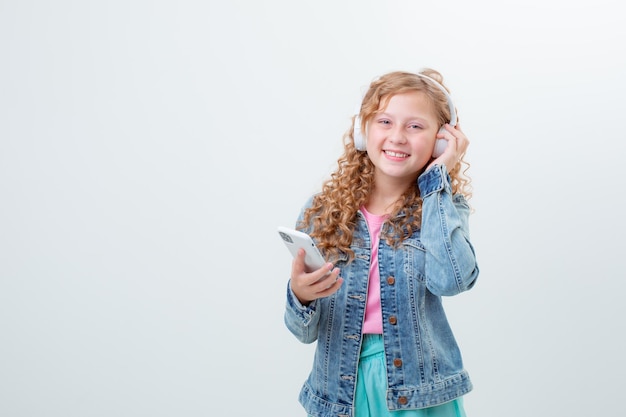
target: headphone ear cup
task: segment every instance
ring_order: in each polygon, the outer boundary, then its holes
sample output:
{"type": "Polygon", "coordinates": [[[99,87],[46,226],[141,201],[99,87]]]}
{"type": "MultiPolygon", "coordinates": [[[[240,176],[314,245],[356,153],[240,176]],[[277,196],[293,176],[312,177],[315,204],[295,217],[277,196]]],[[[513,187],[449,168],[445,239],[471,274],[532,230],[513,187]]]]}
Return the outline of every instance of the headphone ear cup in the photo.
{"type": "Polygon", "coordinates": [[[355,148],[359,151],[365,151],[366,149],[365,137],[363,135],[361,129],[361,120],[358,115],[354,117],[353,139],[355,148]]]}
{"type": "MultiPolygon", "coordinates": [[[[441,138],[437,138],[435,144],[433,151],[433,158],[437,158],[443,154],[448,144],[448,143],[447,139],[441,138]]],[[[439,131],[439,133],[442,133],[446,130],[443,126],[439,131]]]]}

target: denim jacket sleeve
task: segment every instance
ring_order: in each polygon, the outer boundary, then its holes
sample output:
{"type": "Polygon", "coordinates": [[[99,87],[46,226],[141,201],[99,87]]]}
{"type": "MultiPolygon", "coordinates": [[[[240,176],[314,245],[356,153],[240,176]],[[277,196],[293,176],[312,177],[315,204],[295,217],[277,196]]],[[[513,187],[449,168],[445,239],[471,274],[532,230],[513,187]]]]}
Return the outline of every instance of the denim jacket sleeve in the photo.
{"type": "MultiPolygon", "coordinates": [[[[316,299],[306,306],[302,305],[293,292],[291,288],[291,281],[289,280],[287,287],[287,298],[284,319],[285,324],[289,331],[300,341],[304,343],[311,343],[317,340],[318,332],[319,312],[316,310],[319,303],[316,299]]],[[[303,218],[305,209],[311,205],[314,196],[311,196],[302,208],[297,220],[296,225],[298,225],[303,218]]]]}
{"type": "Polygon", "coordinates": [[[469,239],[469,206],[464,196],[460,194],[452,195],[451,191],[450,178],[445,165],[436,165],[418,177],[418,184],[423,201],[422,215],[421,239],[426,251],[425,271],[427,287],[433,294],[443,296],[451,296],[470,289],[474,284],[479,272],[474,249],[469,239]]]}
{"type": "Polygon", "coordinates": [[[317,339],[319,315],[316,309],[319,300],[314,300],[308,306],[303,306],[299,301],[291,289],[290,281],[287,286],[287,298],[286,307],[284,315],[284,322],[289,331],[300,341],[304,343],[312,343],[317,339]]]}

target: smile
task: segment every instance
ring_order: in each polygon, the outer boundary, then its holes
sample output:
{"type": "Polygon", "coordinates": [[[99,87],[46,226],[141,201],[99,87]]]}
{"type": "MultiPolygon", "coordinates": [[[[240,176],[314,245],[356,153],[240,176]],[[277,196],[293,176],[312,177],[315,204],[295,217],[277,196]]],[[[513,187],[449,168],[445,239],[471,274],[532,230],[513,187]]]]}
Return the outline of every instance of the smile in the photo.
{"type": "Polygon", "coordinates": [[[405,158],[409,156],[408,154],[397,152],[390,151],[384,150],[385,154],[392,157],[403,158],[405,158]]]}

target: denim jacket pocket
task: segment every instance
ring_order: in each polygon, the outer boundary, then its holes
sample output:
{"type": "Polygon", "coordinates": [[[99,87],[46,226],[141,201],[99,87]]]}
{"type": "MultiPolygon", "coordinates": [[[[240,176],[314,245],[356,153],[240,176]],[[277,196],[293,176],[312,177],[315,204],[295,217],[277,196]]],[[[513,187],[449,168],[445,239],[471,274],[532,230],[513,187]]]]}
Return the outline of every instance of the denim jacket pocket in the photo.
{"type": "Polygon", "coordinates": [[[425,282],[425,267],[426,249],[420,240],[414,237],[407,239],[403,242],[403,249],[404,257],[403,266],[404,272],[407,276],[407,277],[416,279],[421,282],[425,282]]]}

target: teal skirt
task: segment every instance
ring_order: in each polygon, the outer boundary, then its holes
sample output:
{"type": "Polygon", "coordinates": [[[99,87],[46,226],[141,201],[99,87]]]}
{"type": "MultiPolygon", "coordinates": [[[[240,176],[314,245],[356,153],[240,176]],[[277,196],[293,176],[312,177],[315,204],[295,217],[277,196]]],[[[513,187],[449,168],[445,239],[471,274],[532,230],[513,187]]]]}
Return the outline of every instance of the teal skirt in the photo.
{"type": "Polygon", "coordinates": [[[363,341],[358,370],[355,401],[355,417],[465,417],[462,397],[440,405],[423,409],[417,409],[389,411],[386,405],[386,397],[387,383],[383,341],[381,335],[365,334],[363,341]]]}

